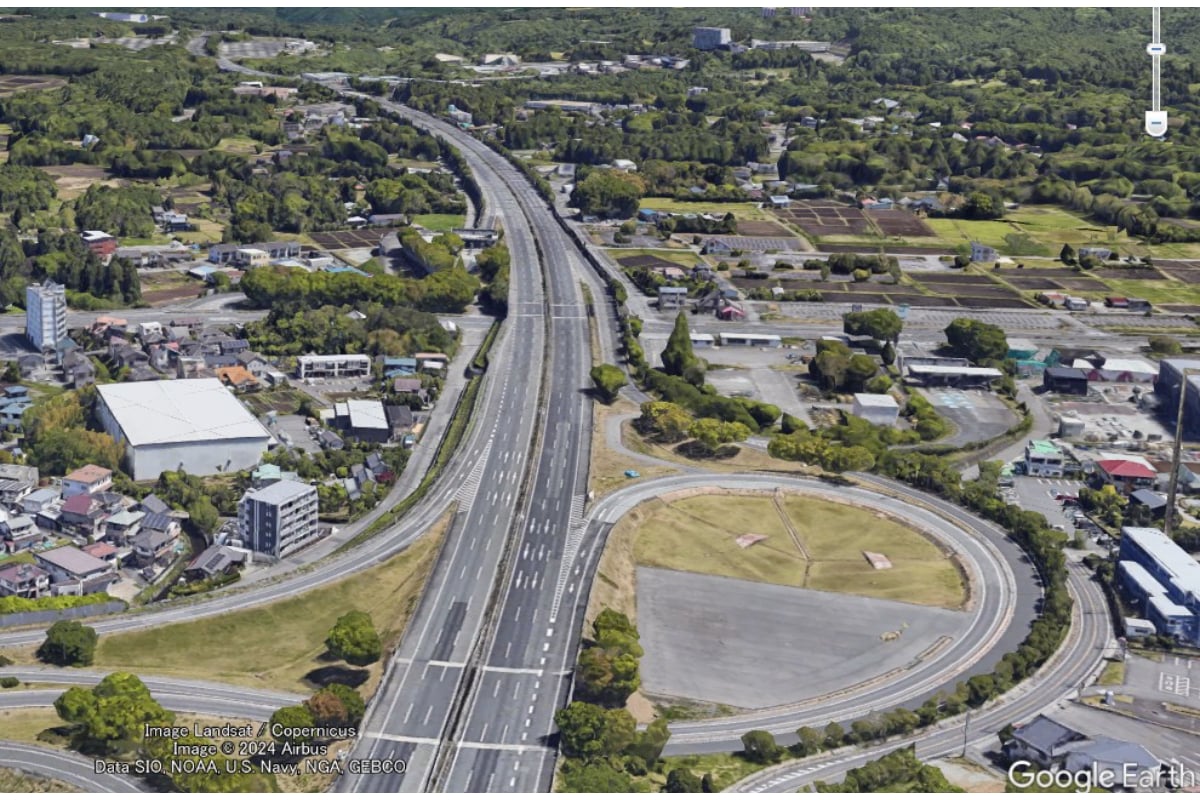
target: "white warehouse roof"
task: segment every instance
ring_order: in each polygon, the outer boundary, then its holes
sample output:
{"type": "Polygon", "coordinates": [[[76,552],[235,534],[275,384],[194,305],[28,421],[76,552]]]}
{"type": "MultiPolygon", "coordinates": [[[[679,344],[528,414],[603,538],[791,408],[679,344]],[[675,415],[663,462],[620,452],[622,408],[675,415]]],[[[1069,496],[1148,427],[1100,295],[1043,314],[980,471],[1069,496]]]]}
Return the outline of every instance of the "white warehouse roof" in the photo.
{"type": "Polygon", "coordinates": [[[255,438],[269,439],[270,435],[258,420],[216,378],[206,378],[99,385],[97,389],[105,405],[119,426],[127,443],[133,446],[255,438]]]}
{"type": "Polygon", "coordinates": [[[377,429],[388,430],[389,427],[383,403],[378,400],[348,400],[346,404],[351,428],[358,429],[377,429]]]}

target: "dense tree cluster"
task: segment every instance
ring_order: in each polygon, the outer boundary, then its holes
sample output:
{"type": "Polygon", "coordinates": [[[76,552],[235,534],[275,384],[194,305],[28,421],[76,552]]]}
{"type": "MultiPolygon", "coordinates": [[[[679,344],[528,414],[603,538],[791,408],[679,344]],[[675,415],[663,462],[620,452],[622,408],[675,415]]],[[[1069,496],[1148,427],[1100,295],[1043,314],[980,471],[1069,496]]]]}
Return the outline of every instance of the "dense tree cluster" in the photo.
{"type": "Polygon", "coordinates": [[[390,275],[366,277],[351,273],[308,272],[292,269],[263,267],[248,272],[239,285],[252,305],[262,308],[296,310],[326,306],[351,306],[363,303],[377,303],[387,306],[404,306],[430,312],[461,313],[474,299],[480,285],[478,278],[459,267],[443,270],[422,279],[406,279],[390,275]]]}
{"type": "Polygon", "coordinates": [[[868,793],[891,792],[945,793],[955,793],[965,791],[949,781],[939,768],[922,763],[916,756],[914,748],[910,746],[897,750],[863,765],[849,770],[841,784],[816,783],[816,791],[827,793],[868,793]]]}
{"type": "Polygon", "coordinates": [[[637,214],[640,198],[644,195],[645,183],[638,175],[613,169],[599,169],[593,170],[577,182],[571,196],[571,204],[586,215],[593,215],[603,218],[613,218],[626,219],[637,214]]]}
{"type": "Polygon", "coordinates": [[[83,390],[69,391],[34,405],[25,412],[23,419],[27,460],[44,474],[61,475],[90,463],[116,470],[120,468],[125,449],[108,434],[87,429],[95,397],[94,389],[90,387],[83,390]]]}
{"type": "Polygon", "coordinates": [[[625,615],[610,609],[603,609],[593,623],[593,637],[581,651],[577,673],[577,694],[581,700],[615,708],[622,707],[627,699],[640,685],[639,660],[643,653],[637,630],[625,615]]]}

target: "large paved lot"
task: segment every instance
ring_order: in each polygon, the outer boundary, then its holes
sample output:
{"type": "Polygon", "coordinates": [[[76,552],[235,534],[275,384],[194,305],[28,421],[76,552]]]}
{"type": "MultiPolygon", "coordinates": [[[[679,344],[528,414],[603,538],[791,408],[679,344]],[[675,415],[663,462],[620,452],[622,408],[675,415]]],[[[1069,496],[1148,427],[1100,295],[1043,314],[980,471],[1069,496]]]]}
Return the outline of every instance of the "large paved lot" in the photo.
{"type": "Polygon", "coordinates": [[[923,391],[924,396],[933,404],[937,412],[955,426],[955,432],[941,443],[957,446],[983,441],[1002,434],[1018,421],[1015,415],[993,393],[980,390],[965,390],[950,388],[930,388],[923,391]]]}
{"type": "Polygon", "coordinates": [[[658,569],[640,567],[637,571],[638,622],[645,654],[642,662],[643,688],[650,695],[699,700],[742,708],[760,708],[796,702],[848,687],[906,666],[944,636],[957,637],[969,622],[969,614],[896,602],[658,569]],[[898,641],[884,642],[880,637],[890,631],[902,631],[898,641]]]}
{"type": "Polygon", "coordinates": [[[1071,507],[1064,508],[1061,501],[1056,500],[1057,495],[1066,494],[1078,496],[1079,489],[1085,484],[1077,480],[1057,478],[1043,478],[1020,476],[1014,477],[1012,490],[1016,497],[1017,503],[1022,509],[1042,513],[1050,525],[1062,525],[1066,531],[1074,531],[1072,516],[1076,509],[1071,507]]]}
{"type": "Polygon", "coordinates": [[[1165,655],[1162,662],[1131,655],[1127,658],[1125,691],[1140,699],[1151,699],[1200,708],[1200,659],[1193,659],[1183,656],[1165,655]]]}

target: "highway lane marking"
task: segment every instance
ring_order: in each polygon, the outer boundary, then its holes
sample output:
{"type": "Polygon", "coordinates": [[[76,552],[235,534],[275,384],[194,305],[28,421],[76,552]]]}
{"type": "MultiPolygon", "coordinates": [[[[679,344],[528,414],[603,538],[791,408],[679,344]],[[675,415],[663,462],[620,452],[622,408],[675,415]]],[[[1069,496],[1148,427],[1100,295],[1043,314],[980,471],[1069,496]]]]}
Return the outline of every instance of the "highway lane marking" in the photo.
{"type": "Polygon", "coordinates": [[[436,738],[426,737],[420,737],[398,734],[392,734],[380,732],[364,732],[362,735],[367,738],[415,744],[436,746],[440,744],[440,740],[436,738]]]}
{"type": "Polygon", "coordinates": [[[507,674],[527,674],[534,675],[539,677],[543,676],[545,671],[541,669],[531,668],[509,667],[487,665],[483,667],[483,671],[507,674]]]}

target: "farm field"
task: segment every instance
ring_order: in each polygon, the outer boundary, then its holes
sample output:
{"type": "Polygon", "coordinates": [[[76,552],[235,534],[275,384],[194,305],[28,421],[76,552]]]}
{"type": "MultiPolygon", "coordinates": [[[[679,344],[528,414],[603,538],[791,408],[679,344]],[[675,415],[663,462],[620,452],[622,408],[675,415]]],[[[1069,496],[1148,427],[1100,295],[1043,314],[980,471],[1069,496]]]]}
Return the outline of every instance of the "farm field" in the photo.
{"type": "Polygon", "coordinates": [[[59,77],[42,75],[23,75],[9,74],[0,76],[0,97],[7,97],[22,91],[32,91],[52,89],[67,85],[67,80],[59,77]]]}
{"type": "Polygon", "coordinates": [[[670,198],[649,197],[641,199],[640,208],[673,213],[713,214],[722,215],[732,212],[737,220],[774,222],[771,213],[759,207],[757,203],[749,202],[730,202],[726,203],[678,201],[670,198]]]}
{"type": "Polygon", "coordinates": [[[640,265],[640,260],[651,259],[668,262],[668,264],[660,264],[660,266],[672,265],[684,267],[689,270],[704,259],[689,250],[653,249],[647,248],[608,248],[606,251],[609,256],[623,265],[631,266],[640,265]],[[631,263],[635,258],[638,262],[631,263]]]}

